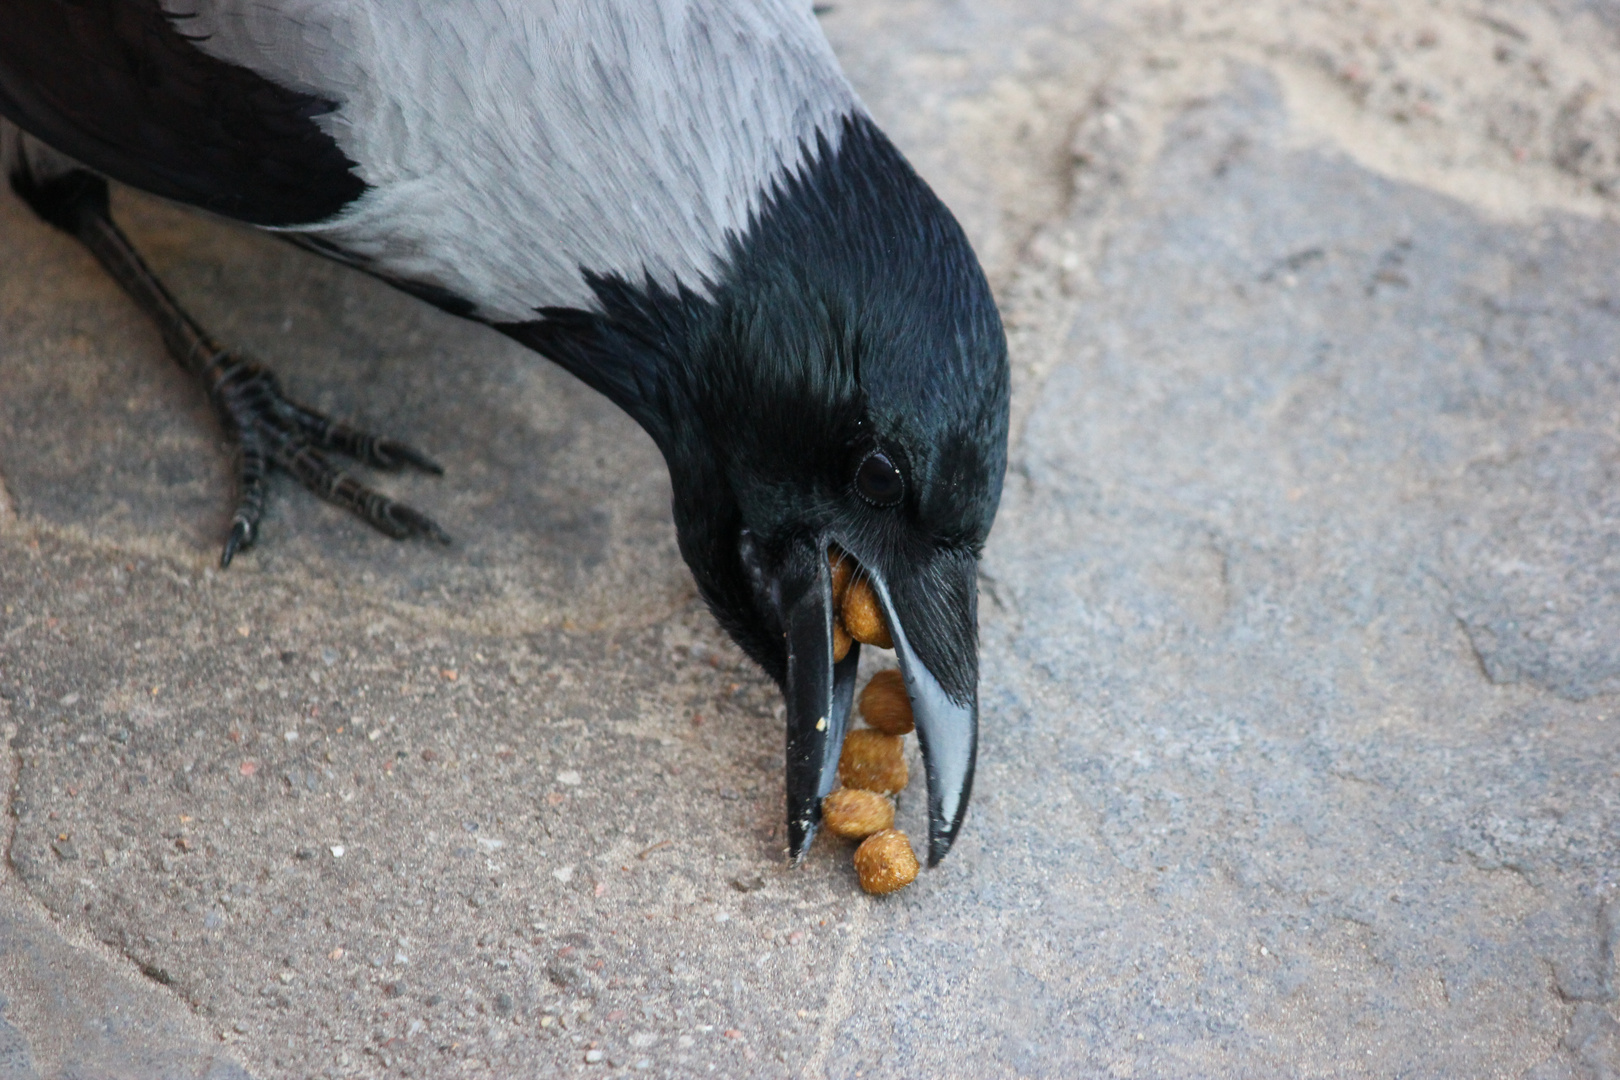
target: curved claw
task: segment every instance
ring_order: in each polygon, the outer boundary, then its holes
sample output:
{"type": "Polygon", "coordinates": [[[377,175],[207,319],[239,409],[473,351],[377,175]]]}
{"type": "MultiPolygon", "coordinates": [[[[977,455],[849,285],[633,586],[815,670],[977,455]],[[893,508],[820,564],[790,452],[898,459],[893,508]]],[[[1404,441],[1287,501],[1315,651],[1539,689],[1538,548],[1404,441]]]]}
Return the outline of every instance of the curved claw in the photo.
{"type": "Polygon", "coordinates": [[[441,476],[445,473],[442,465],[408,445],[388,438],[377,438],[373,445],[375,456],[373,463],[384,469],[398,469],[407,465],[432,475],[441,476]]]}
{"type": "Polygon", "coordinates": [[[253,545],[256,531],[252,523],[239,516],[233,522],[231,531],[225,543],[220,560],[222,570],[229,567],[236,553],[253,545]]]}
{"type": "Polygon", "coordinates": [[[451,536],[429,517],[406,506],[388,500],[390,507],[386,512],[390,518],[402,524],[405,530],[396,538],[406,538],[420,536],[448,546],[453,542],[451,536]]]}
{"type": "Polygon", "coordinates": [[[239,493],[237,510],[221,558],[221,567],[228,567],[236,554],[254,543],[265,499],[265,478],[272,465],[289,473],[313,493],[356,514],[373,527],[398,540],[422,536],[446,545],[451,537],[432,519],[369,488],[330,463],[323,451],[339,453],[366,464],[392,470],[407,465],[441,476],[442,466],[405,443],[367,433],[344,422],[335,421],[286,398],[272,372],[223,348],[213,351],[204,373],[213,403],[240,446],[238,469],[239,493]]]}

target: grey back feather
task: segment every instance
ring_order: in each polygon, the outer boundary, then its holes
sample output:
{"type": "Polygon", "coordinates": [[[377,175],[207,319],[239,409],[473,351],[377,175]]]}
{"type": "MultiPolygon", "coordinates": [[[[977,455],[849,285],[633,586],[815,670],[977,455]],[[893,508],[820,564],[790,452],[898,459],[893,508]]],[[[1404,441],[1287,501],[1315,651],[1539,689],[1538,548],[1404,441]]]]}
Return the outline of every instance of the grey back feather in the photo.
{"type": "Polygon", "coordinates": [[[371,189],[334,218],[297,230],[335,245],[385,274],[446,289],[477,304],[476,314],[492,321],[525,321],[541,306],[595,306],[581,269],[703,290],[716,273],[728,233],[743,231],[775,179],[816,151],[818,132],[836,148],[843,117],[860,108],[805,0],[164,0],[180,27],[206,51],[293,88],[339,102],[338,110],[320,120],[371,189]]]}

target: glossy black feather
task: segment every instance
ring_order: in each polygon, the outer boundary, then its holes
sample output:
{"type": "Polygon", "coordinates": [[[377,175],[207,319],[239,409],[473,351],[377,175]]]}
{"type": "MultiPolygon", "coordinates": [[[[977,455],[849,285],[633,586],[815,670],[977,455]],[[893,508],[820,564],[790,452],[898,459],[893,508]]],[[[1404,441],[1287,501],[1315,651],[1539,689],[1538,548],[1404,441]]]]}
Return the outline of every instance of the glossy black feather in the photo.
{"type": "Polygon", "coordinates": [[[251,71],[208,56],[183,34],[183,22],[166,15],[155,0],[3,0],[0,4],[0,113],[37,138],[102,174],[144,190],[252,224],[272,226],[306,225],[332,216],[367,190],[351,162],[314,119],[333,110],[335,103],[282,87],[251,71]]]}
{"type": "Polygon", "coordinates": [[[992,523],[1005,468],[1008,392],[1006,347],[999,317],[976,259],[955,220],[882,134],[864,117],[851,117],[835,152],[824,143],[810,164],[773,191],[746,235],[734,238],[723,272],[707,298],[614,279],[593,279],[602,313],[550,310],[539,321],[502,328],[565,366],[635,416],[659,444],[670,467],[682,553],[716,616],[752,656],[781,681],[786,669],[781,633],[737,555],[744,523],[766,558],[795,541],[831,530],[862,537],[904,573],[891,576],[898,603],[926,614],[907,630],[919,655],[953,698],[971,700],[977,681],[974,596],[944,583],[972,579],[945,569],[976,558],[992,523]],[[855,471],[876,446],[893,459],[905,475],[905,493],[896,507],[875,507],[854,490],[855,471]]]}

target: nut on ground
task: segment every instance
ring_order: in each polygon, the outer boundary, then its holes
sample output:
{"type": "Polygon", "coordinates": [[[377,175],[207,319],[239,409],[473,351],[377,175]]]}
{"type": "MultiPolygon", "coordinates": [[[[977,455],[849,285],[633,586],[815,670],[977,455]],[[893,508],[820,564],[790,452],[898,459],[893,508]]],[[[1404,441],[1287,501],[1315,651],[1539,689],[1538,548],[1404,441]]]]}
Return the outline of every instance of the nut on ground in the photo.
{"type": "Polygon", "coordinates": [[[903,753],[903,743],[900,737],[865,729],[849,732],[842,748],[839,764],[839,779],[844,786],[887,794],[896,793],[904,789],[908,781],[908,770],[903,753]]]}
{"type": "Polygon", "coordinates": [[[852,581],[845,592],[840,610],[843,624],[854,640],[889,650],[894,647],[892,637],[882,615],[875,592],[866,578],[861,577],[852,581]]]}
{"type": "Polygon", "coordinates": [[[894,821],[894,807],[888,798],[875,792],[847,787],[835,790],[822,800],[822,822],[829,830],[840,837],[859,840],[878,832],[892,828],[894,821]]]}
{"type": "Polygon", "coordinates": [[[875,673],[860,695],[859,706],[861,714],[871,727],[886,734],[898,736],[907,734],[915,730],[912,708],[902,675],[898,670],[888,669],[875,673]]]}
{"type": "Polygon", "coordinates": [[[854,862],[862,888],[869,893],[879,895],[890,893],[906,886],[914,881],[919,871],[919,864],[906,835],[898,830],[887,829],[872,835],[860,844],[854,855],[854,862]]]}

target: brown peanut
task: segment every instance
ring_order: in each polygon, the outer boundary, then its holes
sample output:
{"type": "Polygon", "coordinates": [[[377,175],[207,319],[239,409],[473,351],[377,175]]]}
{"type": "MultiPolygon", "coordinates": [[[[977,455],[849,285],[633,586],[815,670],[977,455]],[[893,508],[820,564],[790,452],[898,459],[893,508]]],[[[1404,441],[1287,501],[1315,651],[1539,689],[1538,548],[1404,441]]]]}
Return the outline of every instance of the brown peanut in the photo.
{"type": "Polygon", "coordinates": [[[843,786],[888,794],[896,793],[904,789],[909,779],[901,738],[871,730],[856,730],[848,733],[842,748],[839,764],[839,777],[843,786]]]}
{"type": "Polygon", "coordinates": [[[862,888],[869,893],[879,895],[890,893],[911,884],[917,876],[919,869],[918,861],[905,834],[892,828],[871,835],[859,845],[854,856],[854,862],[862,888]]]}
{"type": "Polygon", "coordinates": [[[866,578],[860,577],[853,580],[846,590],[841,608],[842,621],[853,640],[890,650],[895,646],[880,609],[876,595],[866,578]]]}
{"type": "Polygon", "coordinates": [[[897,736],[908,734],[915,729],[912,708],[902,675],[898,670],[890,669],[875,673],[860,695],[859,702],[860,712],[870,727],[885,734],[897,736]]]}
{"type": "Polygon", "coordinates": [[[835,548],[829,550],[828,555],[831,577],[831,589],[833,604],[835,610],[841,606],[855,567],[855,560],[845,553],[835,548]]]}
{"type": "Polygon", "coordinates": [[[853,639],[841,623],[835,618],[833,624],[832,636],[833,646],[833,659],[835,663],[840,662],[848,655],[853,643],[853,639]]]}
{"type": "Polygon", "coordinates": [[[858,840],[892,827],[894,822],[894,806],[887,797],[874,792],[852,788],[840,788],[827,795],[822,801],[822,820],[828,829],[838,836],[858,840]]]}

